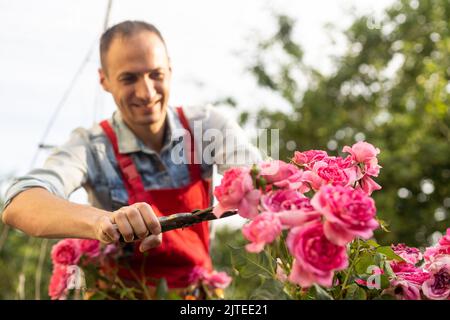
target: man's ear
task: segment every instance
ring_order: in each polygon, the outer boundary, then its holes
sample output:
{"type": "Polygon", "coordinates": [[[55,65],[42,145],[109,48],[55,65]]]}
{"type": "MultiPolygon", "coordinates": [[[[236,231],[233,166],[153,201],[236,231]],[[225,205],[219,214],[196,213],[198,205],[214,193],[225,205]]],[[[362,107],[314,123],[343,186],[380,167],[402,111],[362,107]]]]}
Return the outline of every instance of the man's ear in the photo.
{"type": "Polygon", "coordinates": [[[98,71],[99,77],[99,81],[101,85],[105,91],[110,92],[109,86],[109,82],[105,71],[101,68],[99,68],[98,71]]]}

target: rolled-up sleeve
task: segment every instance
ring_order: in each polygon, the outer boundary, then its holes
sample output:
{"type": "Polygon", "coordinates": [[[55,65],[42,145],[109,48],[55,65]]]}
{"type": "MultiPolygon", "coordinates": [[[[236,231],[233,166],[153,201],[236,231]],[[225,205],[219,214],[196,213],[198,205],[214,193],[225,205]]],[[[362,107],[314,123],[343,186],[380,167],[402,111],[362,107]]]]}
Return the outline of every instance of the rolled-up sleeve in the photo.
{"type": "Polygon", "coordinates": [[[14,179],[6,192],[5,199],[5,207],[10,203],[13,198],[21,192],[34,187],[39,187],[44,188],[56,196],[66,199],[70,196],[70,194],[82,186],[87,180],[88,174],[87,170],[91,155],[89,150],[88,135],[87,130],[79,128],[72,132],[69,140],[63,145],[54,149],[46,160],[42,167],[33,169],[25,175],[14,179]]]}

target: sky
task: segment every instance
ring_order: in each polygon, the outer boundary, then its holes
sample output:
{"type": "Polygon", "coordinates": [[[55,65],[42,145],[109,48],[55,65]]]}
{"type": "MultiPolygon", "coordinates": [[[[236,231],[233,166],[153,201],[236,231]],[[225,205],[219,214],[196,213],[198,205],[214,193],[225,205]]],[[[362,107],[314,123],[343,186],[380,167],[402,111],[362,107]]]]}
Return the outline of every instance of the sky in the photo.
{"type": "MultiPolygon", "coordinates": [[[[102,91],[98,82],[98,40],[103,30],[107,0],[42,0],[36,1],[14,0],[0,0],[0,130],[0,177],[22,174],[29,170],[39,142],[53,145],[63,143],[73,129],[80,126],[89,127],[94,123],[110,116],[116,106],[108,94],[102,91]],[[86,56],[87,61],[43,142],[42,139],[54,111],[86,56]]],[[[350,25],[355,15],[362,14],[380,15],[386,7],[392,4],[394,0],[316,0],[312,1],[296,0],[230,0],[226,1],[194,0],[187,1],[177,0],[154,1],[148,0],[113,0],[110,16],[109,25],[128,19],[144,20],[155,24],[161,31],[167,43],[173,66],[172,88],[170,102],[174,105],[189,105],[210,103],[226,96],[234,96],[239,104],[237,109],[229,113],[231,117],[236,117],[239,110],[253,110],[263,104],[276,108],[285,108],[282,101],[273,95],[258,88],[254,80],[246,69],[254,51],[257,40],[271,35],[275,29],[274,12],[285,13],[297,20],[294,36],[305,52],[304,62],[326,73],[333,71],[330,55],[344,53],[346,46],[341,36],[334,45],[324,25],[333,22],[335,35],[350,25]]],[[[47,154],[46,150],[39,152],[34,165],[38,166],[44,161],[47,154]]],[[[84,199],[81,193],[74,196],[80,203],[84,199]]]]}

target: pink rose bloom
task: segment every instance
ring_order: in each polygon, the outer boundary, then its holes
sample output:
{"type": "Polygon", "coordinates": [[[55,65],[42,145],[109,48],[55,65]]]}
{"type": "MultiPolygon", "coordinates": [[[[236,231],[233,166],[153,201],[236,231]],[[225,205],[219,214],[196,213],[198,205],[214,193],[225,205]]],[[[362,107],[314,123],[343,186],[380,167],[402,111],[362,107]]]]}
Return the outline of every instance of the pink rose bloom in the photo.
{"type": "Polygon", "coordinates": [[[370,195],[374,192],[373,191],[381,190],[379,189],[383,188],[367,175],[364,175],[362,179],[358,181],[360,182],[359,183],[357,187],[358,189],[362,189],[366,194],[370,195]]]}
{"type": "Polygon", "coordinates": [[[348,258],[346,252],[346,247],[336,245],[329,241],[325,236],[322,223],[320,222],[312,222],[300,227],[293,228],[289,233],[287,239],[287,245],[290,252],[295,258],[289,278],[290,281],[299,285],[304,288],[309,287],[315,283],[327,287],[331,287],[334,273],[336,271],[345,269],[348,265],[348,258]]]}
{"type": "Polygon", "coordinates": [[[66,298],[69,274],[67,271],[67,265],[57,264],[59,265],[54,265],[53,272],[49,284],[48,293],[52,300],[62,299],[66,298]]]}
{"type": "Polygon", "coordinates": [[[200,266],[195,266],[189,275],[189,283],[197,283],[202,280],[207,272],[206,269],[200,266]]]}
{"type": "Polygon", "coordinates": [[[350,147],[345,145],[342,151],[343,151],[351,154],[352,158],[355,162],[361,163],[365,163],[370,161],[375,158],[380,152],[380,150],[369,143],[360,141],[350,147]]]}
{"type": "Polygon", "coordinates": [[[215,188],[214,193],[219,203],[213,210],[213,213],[219,218],[225,211],[237,209],[239,213],[242,217],[252,219],[258,214],[258,208],[261,192],[254,188],[252,178],[250,174],[250,169],[241,167],[238,167],[227,170],[224,175],[220,185],[215,188]]]}
{"type": "Polygon", "coordinates": [[[413,272],[417,271],[417,268],[413,265],[409,263],[402,261],[390,261],[390,265],[394,273],[398,273],[413,272]]]}
{"type": "Polygon", "coordinates": [[[319,190],[321,186],[328,184],[346,186],[353,185],[356,181],[362,177],[360,170],[357,166],[352,165],[350,158],[343,159],[338,157],[329,157],[321,161],[316,162],[310,171],[305,171],[302,178],[304,182],[307,182],[313,190],[319,190]]]}
{"type": "Polygon", "coordinates": [[[207,285],[212,288],[220,288],[225,289],[230,284],[232,279],[228,276],[226,272],[209,271],[201,266],[194,267],[189,276],[189,282],[193,284],[200,282],[204,282],[207,285]]]}
{"type": "Polygon", "coordinates": [[[294,156],[291,160],[297,165],[305,167],[307,169],[312,169],[313,166],[315,162],[320,161],[328,157],[328,155],[325,151],[319,150],[310,150],[303,152],[295,151],[294,156]]]}
{"type": "Polygon", "coordinates": [[[344,245],[350,242],[356,237],[360,237],[364,239],[368,239],[373,236],[373,232],[379,225],[375,218],[376,210],[374,201],[363,192],[349,187],[335,186],[325,185],[314,196],[311,201],[312,206],[325,217],[324,230],[325,234],[330,241],[338,245],[344,245]]]}
{"type": "Polygon", "coordinates": [[[52,249],[51,254],[52,259],[54,264],[71,265],[76,265],[78,262],[81,256],[80,248],[76,239],[64,239],[55,244],[52,249]]]}
{"type": "Polygon", "coordinates": [[[439,241],[438,243],[441,248],[444,247],[450,247],[450,228],[447,228],[446,233],[439,241]]]}
{"type": "Polygon", "coordinates": [[[264,246],[269,243],[273,242],[281,233],[282,227],[281,223],[276,214],[272,212],[263,212],[257,216],[249,223],[243,226],[242,232],[243,232],[244,237],[252,243],[246,245],[247,251],[257,253],[263,250],[264,246]]]}
{"type": "Polygon", "coordinates": [[[316,219],[320,219],[321,214],[316,211],[315,210],[310,203],[310,199],[306,197],[302,194],[294,190],[286,189],[280,190],[272,191],[262,196],[261,200],[263,208],[269,211],[278,213],[277,215],[281,222],[283,228],[289,228],[295,226],[301,225],[305,223],[316,219]]]}
{"type": "Polygon", "coordinates": [[[360,188],[369,195],[371,195],[373,191],[380,190],[381,186],[377,184],[374,180],[369,177],[374,176],[378,176],[380,168],[381,168],[378,164],[378,160],[376,157],[380,152],[380,150],[372,145],[366,142],[359,142],[350,147],[346,146],[343,148],[343,152],[347,152],[351,154],[352,161],[356,164],[363,164],[364,168],[362,174],[362,178],[360,181],[358,188],[360,188]]]}
{"type": "Polygon", "coordinates": [[[430,278],[422,284],[422,290],[425,296],[430,299],[435,300],[444,300],[449,298],[450,294],[450,255],[441,255],[435,259],[428,269],[431,274],[430,278]]]}
{"type": "Polygon", "coordinates": [[[84,254],[90,258],[95,258],[99,256],[100,254],[100,243],[98,240],[88,239],[81,239],[83,240],[79,240],[79,245],[81,253],[84,254]]]}
{"type": "Polygon", "coordinates": [[[433,262],[438,258],[444,255],[450,255],[450,246],[441,246],[439,243],[435,246],[426,248],[426,249],[424,253],[425,267],[427,270],[433,262]]]}
{"type": "Polygon", "coordinates": [[[302,181],[302,177],[303,171],[298,168],[292,164],[286,163],[280,160],[274,160],[276,161],[263,162],[259,165],[260,167],[260,176],[266,180],[268,184],[272,184],[280,188],[287,188],[295,190],[298,190],[302,193],[309,191],[309,189],[302,181]]]}
{"type": "Polygon", "coordinates": [[[204,277],[205,284],[210,287],[213,288],[219,288],[224,289],[229,286],[230,282],[231,284],[232,278],[225,272],[219,272],[214,270],[210,273],[206,273],[204,277]]]}
{"type": "Polygon", "coordinates": [[[394,296],[399,300],[421,300],[420,286],[410,282],[403,280],[393,280],[389,283],[391,283],[391,287],[385,290],[384,290],[382,294],[390,294],[394,296]]]}
{"type": "Polygon", "coordinates": [[[281,189],[279,190],[271,191],[266,194],[262,195],[261,200],[261,204],[264,209],[268,211],[274,212],[278,212],[288,210],[293,210],[301,208],[305,206],[309,206],[313,209],[309,203],[309,199],[301,193],[297,191],[289,189],[281,189]]]}
{"type": "Polygon", "coordinates": [[[421,260],[422,260],[422,255],[419,249],[413,247],[409,247],[404,244],[400,244],[396,245],[392,244],[391,247],[396,254],[402,258],[408,263],[415,265],[416,264],[421,260]]]}
{"type": "Polygon", "coordinates": [[[420,269],[417,269],[413,272],[402,272],[396,273],[396,277],[400,280],[404,280],[417,285],[421,286],[426,280],[430,278],[430,274],[427,272],[425,272],[420,269]]]}
{"type": "Polygon", "coordinates": [[[376,158],[374,158],[364,163],[364,173],[365,175],[377,177],[379,173],[381,166],[378,165],[378,159],[376,158]]]}

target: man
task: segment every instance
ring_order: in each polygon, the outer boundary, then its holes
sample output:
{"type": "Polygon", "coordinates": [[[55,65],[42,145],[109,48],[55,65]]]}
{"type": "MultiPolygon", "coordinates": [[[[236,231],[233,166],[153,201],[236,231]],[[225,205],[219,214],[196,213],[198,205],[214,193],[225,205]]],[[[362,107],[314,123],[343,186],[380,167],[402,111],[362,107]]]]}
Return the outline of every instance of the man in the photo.
{"type": "Polygon", "coordinates": [[[88,130],[80,128],[74,131],[69,141],[51,154],[42,168],[33,170],[28,174],[15,180],[7,192],[6,205],[2,218],[4,222],[32,236],[51,238],[79,238],[96,239],[106,244],[118,241],[121,235],[129,243],[139,240],[129,261],[129,268],[122,268],[121,275],[124,279],[131,279],[131,272],[140,270],[147,255],[144,273],[150,278],[166,278],[170,288],[182,288],[189,285],[189,273],[196,265],[208,269],[212,268],[209,252],[209,232],[207,222],[188,228],[167,232],[162,236],[158,216],[204,208],[210,205],[209,180],[212,174],[212,164],[201,151],[206,142],[201,137],[206,131],[215,129],[232,136],[240,143],[232,148],[223,147],[224,142],[212,151],[212,160],[218,165],[219,173],[235,163],[226,162],[238,153],[249,164],[260,161],[260,154],[245,138],[243,131],[234,121],[210,107],[173,108],[168,106],[172,68],[165,43],[159,31],[152,25],[138,21],[125,21],[107,30],[102,36],[100,44],[101,67],[98,72],[103,89],[112,94],[118,109],[108,121],[104,121],[88,130]],[[82,186],[87,190],[91,206],[72,203],[67,200],[71,193],[82,186]],[[194,136],[196,123],[202,124],[202,131],[194,136]],[[181,158],[185,160],[180,164],[179,150],[183,150],[181,158]]]}

